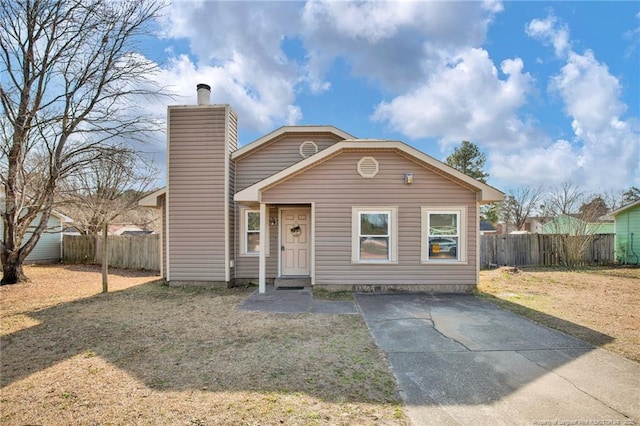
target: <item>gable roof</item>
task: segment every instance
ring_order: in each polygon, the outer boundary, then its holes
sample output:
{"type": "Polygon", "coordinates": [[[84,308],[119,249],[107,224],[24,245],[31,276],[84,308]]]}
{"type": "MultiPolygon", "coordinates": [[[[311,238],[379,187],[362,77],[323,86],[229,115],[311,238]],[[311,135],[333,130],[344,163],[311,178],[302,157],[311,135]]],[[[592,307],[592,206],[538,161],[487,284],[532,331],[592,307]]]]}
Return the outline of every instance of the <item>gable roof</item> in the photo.
{"type": "Polygon", "coordinates": [[[74,221],[73,219],[57,211],[53,210],[51,211],[51,215],[56,216],[61,222],[62,223],[73,223],[74,221]]]}
{"type": "Polygon", "coordinates": [[[256,140],[240,148],[232,153],[231,158],[233,159],[237,159],[246,155],[250,152],[287,134],[300,134],[319,133],[332,134],[343,140],[348,139],[353,139],[353,136],[333,126],[303,125],[298,125],[294,126],[283,126],[268,134],[263,136],[256,140]]]}
{"type": "Polygon", "coordinates": [[[407,158],[420,164],[426,168],[475,192],[479,193],[479,203],[486,203],[503,200],[504,196],[502,192],[467,175],[404,143],[399,141],[363,139],[352,139],[339,142],[299,162],[236,193],[234,201],[260,202],[261,192],[266,189],[315,166],[345,151],[362,150],[378,150],[393,151],[407,158]]]}
{"type": "MultiPolygon", "coordinates": [[[[50,215],[60,220],[61,223],[73,223],[74,221],[73,219],[58,211],[52,209],[50,215]]],[[[4,201],[5,197],[5,195],[4,191],[0,191],[0,201],[4,201]]],[[[4,212],[4,203],[0,204],[0,212],[4,212]]]]}
{"type": "Polygon", "coordinates": [[[627,210],[637,206],[640,205],[640,199],[635,201],[621,207],[609,213],[608,215],[613,216],[615,216],[627,210]]]}

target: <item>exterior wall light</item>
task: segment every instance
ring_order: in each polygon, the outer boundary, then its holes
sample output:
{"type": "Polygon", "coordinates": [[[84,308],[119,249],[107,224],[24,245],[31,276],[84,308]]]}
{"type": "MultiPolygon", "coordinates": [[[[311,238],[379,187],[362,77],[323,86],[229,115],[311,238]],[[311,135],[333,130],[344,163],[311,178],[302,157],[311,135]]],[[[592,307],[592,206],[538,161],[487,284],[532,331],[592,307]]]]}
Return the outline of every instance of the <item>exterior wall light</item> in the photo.
{"type": "Polygon", "coordinates": [[[404,178],[404,183],[407,185],[412,185],[413,183],[413,173],[405,173],[404,178]]]}

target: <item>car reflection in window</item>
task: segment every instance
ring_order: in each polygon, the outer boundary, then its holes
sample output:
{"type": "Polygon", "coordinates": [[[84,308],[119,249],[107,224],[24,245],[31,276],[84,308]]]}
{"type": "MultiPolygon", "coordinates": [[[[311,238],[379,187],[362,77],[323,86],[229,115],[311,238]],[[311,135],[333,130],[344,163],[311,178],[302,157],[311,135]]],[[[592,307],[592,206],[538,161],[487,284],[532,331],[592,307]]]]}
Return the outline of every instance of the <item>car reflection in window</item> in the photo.
{"type": "Polygon", "coordinates": [[[429,239],[429,258],[453,259],[457,257],[457,239],[449,238],[433,237],[429,239]]]}

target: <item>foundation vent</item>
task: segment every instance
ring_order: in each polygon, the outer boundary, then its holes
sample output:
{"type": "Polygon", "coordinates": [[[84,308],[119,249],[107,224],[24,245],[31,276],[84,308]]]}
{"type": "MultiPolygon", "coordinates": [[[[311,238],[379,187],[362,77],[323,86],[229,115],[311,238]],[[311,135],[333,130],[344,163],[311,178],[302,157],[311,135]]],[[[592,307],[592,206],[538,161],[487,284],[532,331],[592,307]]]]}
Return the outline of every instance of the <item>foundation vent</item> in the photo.
{"type": "Polygon", "coordinates": [[[357,166],[357,170],[360,175],[365,178],[372,178],[378,173],[379,169],[379,163],[375,158],[371,157],[363,157],[358,161],[357,166]]]}

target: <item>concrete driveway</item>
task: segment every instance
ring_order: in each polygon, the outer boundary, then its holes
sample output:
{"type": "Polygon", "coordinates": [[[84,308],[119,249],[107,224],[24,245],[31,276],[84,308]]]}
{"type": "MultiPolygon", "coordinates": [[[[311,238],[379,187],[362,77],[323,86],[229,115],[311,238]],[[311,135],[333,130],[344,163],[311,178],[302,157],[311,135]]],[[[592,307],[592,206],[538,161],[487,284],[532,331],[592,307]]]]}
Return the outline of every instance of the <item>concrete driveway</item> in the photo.
{"type": "Polygon", "coordinates": [[[640,423],[640,365],[561,333],[539,325],[472,296],[464,295],[433,296],[424,294],[356,294],[356,302],[378,346],[386,352],[406,406],[406,412],[415,425],[446,424],[521,424],[634,425],[640,423]]]}

